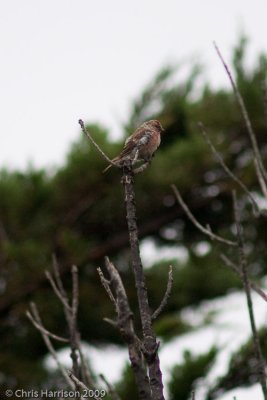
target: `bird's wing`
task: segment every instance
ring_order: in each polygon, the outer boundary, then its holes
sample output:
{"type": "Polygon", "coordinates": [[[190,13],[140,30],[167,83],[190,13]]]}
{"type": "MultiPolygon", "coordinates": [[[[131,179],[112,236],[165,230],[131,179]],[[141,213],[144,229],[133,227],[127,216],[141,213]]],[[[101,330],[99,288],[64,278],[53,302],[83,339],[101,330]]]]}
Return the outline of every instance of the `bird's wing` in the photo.
{"type": "Polygon", "coordinates": [[[121,158],[126,157],[131,154],[134,149],[137,149],[147,144],[151,138],[152,132],[148,130],[144,131],[144,129],[140,130],[138,130],[131,136],[126,140],[124,147],[119,157],[121,158]]]}

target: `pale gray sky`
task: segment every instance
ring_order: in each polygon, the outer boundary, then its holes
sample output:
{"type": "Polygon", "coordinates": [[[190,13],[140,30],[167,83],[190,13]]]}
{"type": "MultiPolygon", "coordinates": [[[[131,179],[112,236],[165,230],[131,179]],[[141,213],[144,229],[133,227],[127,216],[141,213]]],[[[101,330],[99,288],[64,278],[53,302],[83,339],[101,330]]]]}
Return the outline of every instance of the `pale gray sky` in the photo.
{"type": "Polygon", "coordinates": [[[161,67],[166,63],[179,61],[194,55],[200,58],[207,66],[212,82],[228,83],[211,44],[212,40],[216,40],[227,59],[239,33],[243,29],[250,38],[250,60],[261,50],[267,51],[266,26],[267,4],[265,0],[226,0],[222,1],[200,0],[96,0],[2,0],[0,6],[0,54],[1,58],[0,89],[0,166],[6,166],[24,168],[30,161],[37,167],[63,164],[64,157],[70,145],[79,135],[78,118],[88,121],[99,121],[110,127],[114,135],[119,134],[120,123],[127,120],[130,102],[161,67]]]}

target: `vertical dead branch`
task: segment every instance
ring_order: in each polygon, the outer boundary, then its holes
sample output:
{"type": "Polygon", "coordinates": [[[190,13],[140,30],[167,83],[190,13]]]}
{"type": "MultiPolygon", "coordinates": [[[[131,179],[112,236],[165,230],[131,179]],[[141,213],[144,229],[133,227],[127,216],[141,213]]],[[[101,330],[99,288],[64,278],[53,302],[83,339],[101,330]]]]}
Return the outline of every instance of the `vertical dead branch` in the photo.
{"type": "Polygon", "coordinates": [[[164,400],[163,391],[162,374],[160,368],[158,353],[159,342],[156,341],[156,337],[152,327],[152,320],[151,311],[149,306],[146,282],[140,255],[136,212],[135,195],[133,183],[134,172],[130,163],[124,166],[122,182],[124,188],[127,219],[132,262],[132,267],[134,275],[139,307],[140,316],[143,336],[143,352],[148,366],[149,372],[150,384],[153,400],[164,400]]]}
{"type": "Polygon", "coordinates": [[[246,296],[250,322],[251,326],[253,340],[254,344],[255,354],[258,360],[258,371],[259,381],[261,385],[264,397],[265,400],[267,399],[267,389],[266,380],[265,363],[262,352],[259,338],[256,326],[253,308],[253,304],[250,289],[250,285],[248,277],[247,268],[247,260],[245,254],[244,241],[242,229],[240,221],[239,209],[238,206],[235,192],[233,192],[234,214],[235,221],[237,233],[238,247],[239,258],[240,268],[242,272],[242,280],[246,296]]]}
{"type": "MultiPolygon", "coordinates": [[[[143,172],[150,162],[148,161],[138,168],[134,170],[130,159],[123,164],[119,166],[123,171],[122,183],[124,188],[127,220],[132,262],[132,267],[134,275],[137,294],[142,329],[143,339],[140,341],[135,334],[133,324],[130,318],[131,314],[126,293],[119,275],[116,269],[110,261],[106,258],[106,267],[111,278],[111,283],[104,278],[102,271],[98,269],[101,281],[111,300],[115,306],[118,317],[118,325],[121,333],[128,345],[129,357],[134,371],[139,393],[139,398],[143,399],[164,400],[163,389],[162,376],[158,354],[159,342],[157,342],[155,334],[152,327],[152,314],[149,306],[146,282],[140,255],[136,215],[135,196],[133,182],[133,178],[135,174],[143,172]],[[149,373],[149,380],[144,370],[142,356],[145,358],[149,373]],[[110,286],[113,283],[116,296],[112,293],[110,286]]],[[[86,129],[82,120],[78,120],[83,131],[99,152],[109,163],[118,166],[111,160],[106,155],[93,139],[90,134],[86,129]]],[[[169,282],[165,296],[159,308],[159,312],[163,309],[170,292],[172,276],[170,271],[169,282]]],[[[113,321],[107,320],[110,322],[114,325],[113,321]]]]}
{"type": "Polygon", "coordinates": [[[79,367],[78,356],[80,347],[79,338],[79,333],[77,327],[77,320],[78,298],[78,271],[76,266],[72,266],[72,271],[71,269],[72,277],[72,300],[71,311],[66,310],[66,318],[68,314],[70,339],[71,347],[71,357],[73,361],[73,370],[76,377],[80,376],[79,375],[79,367]]]}
{"type": "MultiPolygon", "coordinates": [[[[139,397],[140,400],[152,400],[150,386],[144,363],[139,340],[135,333],[133,321],[133,316],[128,301],[127,295],[123,283],[117,270],[106,256],[105,265],[110,277],[110,285],[112,285],[115,295],[111,294],[115,301],[115,306],[118,318],[117,325],[120,331],[123,340],[127,343],[130,362],[135,378],[137,386],[139,397]]],[[[111,289],[107,289],[107,280],[100,279],[109,296],[111,289]]],[[[98,269],[99,275],[101,270],[98,269]]]]}

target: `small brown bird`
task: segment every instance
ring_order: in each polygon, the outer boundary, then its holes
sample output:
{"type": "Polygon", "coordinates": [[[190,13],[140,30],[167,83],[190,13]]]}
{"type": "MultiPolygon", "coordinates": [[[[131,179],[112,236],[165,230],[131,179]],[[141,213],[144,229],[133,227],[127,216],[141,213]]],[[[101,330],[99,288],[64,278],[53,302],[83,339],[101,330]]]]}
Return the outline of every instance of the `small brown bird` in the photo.
{"type": "MultiPolygon", "coordinates": [[[[123,165],[124,162],[130,160],[134,164],[138,161],[143,161],[147,162],[150,161],[160,144],[161,140],[161,135],[164,130],[158,120],[151,120],[144,123],[138,128],[135,131],[126,141],[123,149],[121,153],[116,157],[112,161],[118,165],[119,167],[123,165]]],[[[112,165],[110,165],[102,172],[106,172],[112,165]]]]}

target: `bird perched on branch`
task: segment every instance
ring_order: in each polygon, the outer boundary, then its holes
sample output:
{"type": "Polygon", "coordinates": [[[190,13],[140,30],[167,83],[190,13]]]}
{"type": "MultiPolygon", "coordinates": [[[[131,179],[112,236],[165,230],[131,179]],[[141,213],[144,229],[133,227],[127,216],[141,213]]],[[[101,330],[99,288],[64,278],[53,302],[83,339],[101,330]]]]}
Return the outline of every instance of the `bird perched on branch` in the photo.
{"type": "MultiPolygon", "coordinates": [[[[121,153],[111,161],[119,167],[123,166],[126,161],[131,161],[132,164],[134,164],[138,161],[142,161],[149,162],[153,156],[155,152],[159,146],[161,141],[161,135],[164,130],[158,120],[151,120],[144,123],[139,127],[135,131],[126,141],[123,149],[121,153]]],[[[111,163],[103,172],[106,172],[112,165],[111,163]]]]}

